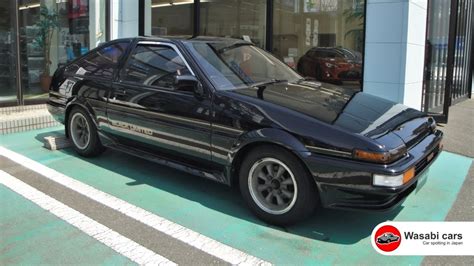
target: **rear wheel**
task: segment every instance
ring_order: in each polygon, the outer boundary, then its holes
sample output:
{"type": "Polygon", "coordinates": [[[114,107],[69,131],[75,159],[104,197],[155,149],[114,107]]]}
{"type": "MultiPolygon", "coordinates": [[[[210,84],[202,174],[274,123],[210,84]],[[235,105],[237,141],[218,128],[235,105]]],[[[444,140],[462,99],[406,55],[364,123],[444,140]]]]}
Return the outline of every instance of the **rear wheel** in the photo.
{"type": "Polygon", "coordinates": [[[74,107],[71,111],[69,117],[68,124],[69,136],[72,142],[74,148],[78,154],[88,157],[95,156],[101,153],[104,149],[99,139],[96,128],[88,114],[80,107],[74,107]]]}
{"type": "Polygon", "coordinates": [[[317,202],[317,190],[311,177],[301,162],[291,153],[281,148],[274,146],[262,146],[251,151],[244,160],[241,166],[239,179],[241,192],[243,197],[253,212],[261,219],[269,223],[277,225],[286,225],[295,223],[302,220],[312,213],[316,206],[317,202]]]}

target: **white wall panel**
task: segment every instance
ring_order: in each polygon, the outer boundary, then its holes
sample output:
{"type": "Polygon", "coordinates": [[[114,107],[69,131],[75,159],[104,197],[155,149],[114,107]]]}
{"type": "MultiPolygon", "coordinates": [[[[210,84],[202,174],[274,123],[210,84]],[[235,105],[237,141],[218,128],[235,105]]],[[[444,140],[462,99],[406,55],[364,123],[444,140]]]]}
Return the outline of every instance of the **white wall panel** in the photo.
{"type": "Polygon", "coordinates": [[[422,94],[425,41],[427,6],[427,1],[418,0],[367,0],[365,61],[364,70],[364,91],[397,102],[402,103],[417,109],[421,109],[421,100],[422,94]]]}

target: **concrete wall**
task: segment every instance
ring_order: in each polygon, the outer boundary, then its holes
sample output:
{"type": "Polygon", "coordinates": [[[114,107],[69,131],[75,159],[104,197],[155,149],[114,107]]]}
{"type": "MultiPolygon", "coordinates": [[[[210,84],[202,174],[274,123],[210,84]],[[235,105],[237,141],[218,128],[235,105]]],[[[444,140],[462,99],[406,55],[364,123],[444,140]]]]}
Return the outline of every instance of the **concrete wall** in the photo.
{"type": "Polygon", "coordinates": [[[112,0],[111,5],[112,12],[111,13],[112,17],[111,19],[112,23],[111,28],[111,39],[130,37],[134,37],[138,36],[138,27],[139,23],[138,18],[138,1],[126,0],[112,0]]]}
{"type": "Polygon", "coordinates": [[[427,6],[427,0],[367,0],[367,6],[366,43],[365,50],[364,91],[388,99],[404,104],[417,109],[421,109],[423,76],[427,6]]]}

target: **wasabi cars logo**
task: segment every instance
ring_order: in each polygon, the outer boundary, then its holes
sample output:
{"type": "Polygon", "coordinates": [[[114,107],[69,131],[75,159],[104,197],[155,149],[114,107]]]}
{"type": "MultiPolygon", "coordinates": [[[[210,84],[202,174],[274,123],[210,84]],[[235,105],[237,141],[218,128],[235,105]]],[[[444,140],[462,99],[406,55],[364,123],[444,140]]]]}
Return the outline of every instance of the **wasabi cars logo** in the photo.
{"type": "Polygon", "coordinates": [[[444,255],[462,255],[474,256],[474,229],[474,222],[448,222],[444,221],[440,222],[426,222],[422,221],[414,222],[407,222],[389,221],[378,224],[373,230],[370,237],[370,241],[375,251],[383,255],[392,256],[400,256],[413,255],[417,256],[444,255]]]}
{"type": "Polygon", "coordinates": [[[395,250],[400,246],[401,242],[401,236],[400,232],[396,227],[389,225],[384,225],[379,228],[375,233],[374,238],[375,247],[385,252],[390,252],[395,250]]]}

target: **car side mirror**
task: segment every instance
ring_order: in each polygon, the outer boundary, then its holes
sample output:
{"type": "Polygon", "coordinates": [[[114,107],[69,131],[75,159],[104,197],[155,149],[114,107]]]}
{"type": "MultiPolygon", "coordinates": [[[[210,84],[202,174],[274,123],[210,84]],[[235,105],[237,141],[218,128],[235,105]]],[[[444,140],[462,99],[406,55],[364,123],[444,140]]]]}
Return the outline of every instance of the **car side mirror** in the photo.
{"type": "Polygon", "coordinates": [[[202,86],[202,85],[196,77],[192,75],[178,75],[176,76],[175,77],[174,84],[175,90],[179,91],[183,91],[192,92],[198,97],[202,98],[204,94],[204,90],[202,86]]]}

